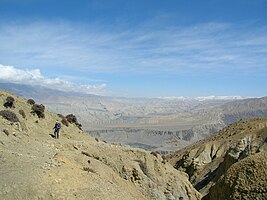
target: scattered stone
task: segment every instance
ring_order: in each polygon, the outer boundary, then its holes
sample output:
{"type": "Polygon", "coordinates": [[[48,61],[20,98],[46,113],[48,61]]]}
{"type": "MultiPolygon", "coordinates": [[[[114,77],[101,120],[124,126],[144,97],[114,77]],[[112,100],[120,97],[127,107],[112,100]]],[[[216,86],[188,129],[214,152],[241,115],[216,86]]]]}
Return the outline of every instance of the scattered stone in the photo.
{"type": "Polygon", "coordinates": [[[22,132],[22,128],[20,122],[16,122],[14,123],[16,126],[16,130],[18,130],[18,131],[22,132]]]}
{"type": "Polygon", "coordinates": [[[93,169],[88,167],[83,167],[83,170],[91,173],[95,173],[97,172],[93,169]]]}
{"type": "Polygon", "coordinates": [[[84,151],[83,151],[80,153],[86,156],[91,157],[93,156],[88,153],[84,151]]]}
{"type": "Polygon", "coordinates": [[[3,132],[7,135],[5,136],[9,136],[10,133],[9,132],[7,129],[4,129],[3,132]]]}
{"type": "Polygon", "coordinates": [[[141,180],[141,178],[140,178],[138,170],[135,168],[134,167],[132,171],[133,181],[141,180]]]}
{"type": "Polygon", "coordinates": [[[24,110],[20,109],[19,112],[20,115],[25,119],[26,118],[26,114],[25,114],[24,110]]]}

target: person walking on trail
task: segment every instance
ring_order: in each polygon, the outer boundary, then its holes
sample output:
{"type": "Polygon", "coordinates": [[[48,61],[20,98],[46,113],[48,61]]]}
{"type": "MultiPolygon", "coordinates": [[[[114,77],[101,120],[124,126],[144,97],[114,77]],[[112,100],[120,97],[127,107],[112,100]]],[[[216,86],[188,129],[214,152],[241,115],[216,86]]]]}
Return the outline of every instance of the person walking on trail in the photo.
{"type": "Polygon", "coordinates": [[[61,125],[57,120],[55,124],[55,125],[53,129],[54,129],[54,135],[56,139],[59,139],[59,134],[61,126],[61,125]]]}

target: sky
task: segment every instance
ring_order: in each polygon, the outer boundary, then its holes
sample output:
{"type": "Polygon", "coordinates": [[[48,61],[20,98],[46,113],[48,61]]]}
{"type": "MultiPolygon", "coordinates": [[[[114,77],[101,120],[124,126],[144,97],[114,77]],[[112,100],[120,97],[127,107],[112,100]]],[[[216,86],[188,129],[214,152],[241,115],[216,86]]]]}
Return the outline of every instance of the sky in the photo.
{"type": "Polygon", "coordinates": [[[142,97],[176,97],[183,96],[187,97],[210,96],[233,96],[258,97],[267,96],[267,0],[99,0],[0,0],[0,81],[43,86],[62,90],[109,96],[142,97]]]}

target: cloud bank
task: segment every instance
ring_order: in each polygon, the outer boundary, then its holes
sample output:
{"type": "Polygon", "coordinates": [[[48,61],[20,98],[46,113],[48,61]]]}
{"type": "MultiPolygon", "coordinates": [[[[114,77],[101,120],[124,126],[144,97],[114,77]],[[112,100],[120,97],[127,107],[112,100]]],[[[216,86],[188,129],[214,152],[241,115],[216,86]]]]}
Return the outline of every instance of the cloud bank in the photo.
{"type": "Polygon", "coordinates": [[[105,83],[97,85],[84,85],[78,84],[59,78],[48,78],[42,75],[40,69],[26,70],[24,70],[18,69],[12,66],[5,66],[0,64],[0,80],[5,82],[9,82],[13,83],[31,85],[36,85],[58,90],[70,92],[77,92],[87,94],[92,94],[101,95],[105,94],[106,90],[106,85],[105,83]]]}
{"type": "Polygon", "coordinates": [[[250,25],[240,25],[221,23],[213,23],[197,24],[189,26],[166,26],[152,22],[148,22],[133,28],[124,28],[91,24],[74,24],[60,21],[62,22],[9,23],[0,24],[0,61],[5,64],[16,66],[39,66],[41,70],[45,66],[47,69],[56,67],[60,70],[74,70],[86,73],[94,72],[97,73],[116,73],[171,74],[176,73],[197,74],[201,73],[220,74],[240,74],[257,75],[261,76],[267,73],[267,59],[266,55],[267,51],[267,27],[262,27],[250,25]]]}

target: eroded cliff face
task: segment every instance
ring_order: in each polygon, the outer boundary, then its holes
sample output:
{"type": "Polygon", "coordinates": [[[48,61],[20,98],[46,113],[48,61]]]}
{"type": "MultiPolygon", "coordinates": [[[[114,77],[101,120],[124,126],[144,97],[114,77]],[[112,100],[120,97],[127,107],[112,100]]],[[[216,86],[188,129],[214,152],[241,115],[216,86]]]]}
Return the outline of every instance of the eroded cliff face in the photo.
{"type": "MultiPolygon", "coordinates": [[[[177,169],[185,172],[189,175],[191,183],[202,193],[205,199],[216,199],[216,189],[213,190],[213,195],[209,197],[209,192],[211,187],[228,172],[228,170],[233,164],[238,163],[245,158],[258,154],[258,153],[266,151],[267,123],[267,118],[254,118],[256,119],[242,120],[227,127],[213,136],[189,146],[171,155],[166,159],[177,169]]],[[[267,163],[261,163],[267,168],[267,163]]]]}
{"type": "Polygon", "coordinates": [[[267,162],[267,152],[260,152],[250,156],[232,165],[227,171],[210,190],[209,198],[213,200],[225,200],[240,199],[244,200],[257,199],[267,199],[267,186],[266,188],[267,180],[267,166],[266,168],[267,162]]]}
{"type": "Polygon", "coordinates": [[[66,126],[63,123],[60,138],[56,140],[52,137],[54,123],[62,118],[45,110],[45,118],[40,118],[35,114],[32,113],[31,105],[21,98],[4,91],[0,91],[0,110],[7,110],[15,114],[18,118],[18,122],[12,122],[0,116],[0,193],[1,199],[11,200],[16,199],[70,199],[133,200],[173,200],[177,199],[192,200],[196,200],[201,199],[201,194],[197,192],[189,181],[186,173],[177,171],[158,154],[130,148],[109,144],[89,136],[72,123],[66,126]],[[8,96],[14,97],[14,107],[10,108],[5,108],[2,106],[5,102],[8,96]],[[22,115],[22,109],[25,116],[22,115]]]}
{"type": "Polygon", "coordinates": [[[92,130],[87,132],[92,136],[107,141],[111,143],[126,145],[133,147],[141,148],[150,151],[156,151],[163,155],[169,154],[178,149],[182,148],[214,133],[225,126],[217,124],[210,124],[208,125],[199,125],[192,128],[181,130],[163,130],[151,128],[126,128],[120,127],[101,130],[92,130]]]}

